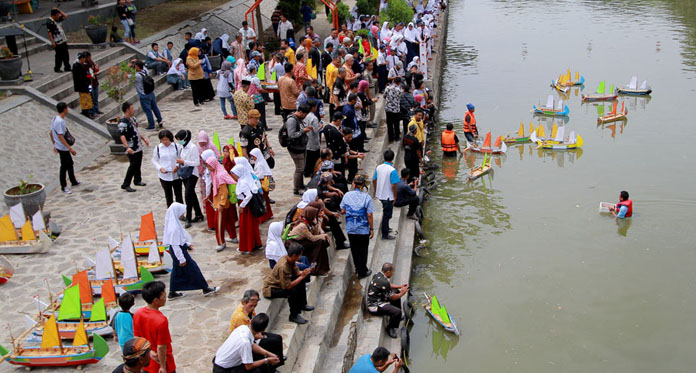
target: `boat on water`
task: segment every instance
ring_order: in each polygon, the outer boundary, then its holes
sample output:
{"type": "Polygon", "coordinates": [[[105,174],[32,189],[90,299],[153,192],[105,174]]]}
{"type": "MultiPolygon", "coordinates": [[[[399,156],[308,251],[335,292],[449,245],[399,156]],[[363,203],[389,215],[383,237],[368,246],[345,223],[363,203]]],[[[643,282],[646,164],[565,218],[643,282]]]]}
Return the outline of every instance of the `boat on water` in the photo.
{"type": "Polygon", "coordinates": [[[483,162],[482,162],[481,166],[477,166],[471,169],[466,176],[468,183],[492,171],[492,168],[490,164],[490,158],[488,157],[488,153],[485,153],[483,162]]]}
{"type": "MultiPolygon", "coordinates": [[[[531,141],[529,135],[525,135],[523,122],[521,122],[520,127],[517,133],[511,133],[505,136],[503,140],[505,143],[510,145],[521,144],[527,143],[531,141]]],[[[533,122],[530,122],[530,126],[529,133],[530,134],[535,131],[534,127],[533,122]]]]}
{"type": "Polygon", "coordinates": [[[572,131],[568,137],[564,137],[565,127],[559,127],[556,132],[555,136],[551,139],[547,139],[543,140],[536,138],[536,134],[533,134],[532,141],[538,144],[537,148],[549,150],[570,150],[579,149],[583,146],[584,142],[581,137],[576,135],[575,131],[572,131]]]}
{"type": "Polygon", "coordinates": [[[545,106],[539,106],[533,105],[533,113],[537,115],[554,116],[569,116],[569,106],[565,105],[562,99],[554,103],[554,99],[553,95],[549,95],[545,106]]]}
{"type": "Polygon", "coordinates": [[[552,81],[551,86],[562,92],[567,93],[569,87],[576,86],[584,84],[585,80],[584,76],[580,76],[579,72],[575,72],[575,77],[573,80],[572,78],[570,69],[569,68],[566,74],[561,74],[558,79],[552,81]]]}
{"type": "Polygon", "coordinates": [[[618,88],[618,93],[622,95],[649,95],[653,92],[651,88],[648,84],[648,81],[646,80],[643,81],[640,87],[637,86],[638,78],[637,76],[633,76],[629,84],[622,88],[618,88]]]}
{"type": "Polygon", "coordinates": [[[440,304],[436,296],[429,297],[427,293],[424,293],[427,301],[427,303],[423,305],[427,313],[441,326],[447,331],[453,333],[458,336],[460,333],[458,329],[457,325],[455,321],[447,311],[445,306],[440,304]]]}
{"type": "Polygon", "coordinates": [[[627,119],[628,110],[625,107],[625,102],[622,101],[621,110],[617,112],[618,102],[614,101],[612,111],[605,115],[601,116],[597,118],[597,123],[599,124],[613,122],[627,119]]]}
{"type": "Polygon", "coordinates": [[[47,227],[41,210],[37,211],[29,220],[26,217],[21,203],[10,207],[10,213],[0,217],[0,254],[32,254],[43,253],[48,251],[53,241],[50,237],[50,232],[47,227]]]}
{"type": "Polygon", "coordinates": [[[507,147],[501,135],[497,138],[493,146],[491,146],[491,132],[489,131],[486,136],[483,142],[477,141],[474,143],[468,143],[467,151],[471,151],[483,153],[498,154],[503,154],[507,151],[507,147]]]}
{"type": "Polygon", "coordinates": [[[608,93],[605,90],[605,81],[601,81],[597,89],[595,94],[587,94],[589,95],[582,94],[581,98],[582,102],[605,101],[609,101],[616,100],[618,96],[615,92],[614,86],[612,85],[608,93]]]}

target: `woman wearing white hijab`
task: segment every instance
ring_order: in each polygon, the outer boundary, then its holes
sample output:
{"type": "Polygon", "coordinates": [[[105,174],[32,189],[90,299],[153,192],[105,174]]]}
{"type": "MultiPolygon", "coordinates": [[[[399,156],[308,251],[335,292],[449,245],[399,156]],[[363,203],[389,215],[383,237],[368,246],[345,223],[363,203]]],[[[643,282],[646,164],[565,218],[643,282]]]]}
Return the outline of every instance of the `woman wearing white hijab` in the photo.
{"type": "Polygon", "coordinates": [[[202,30],[196,34],[194,38],[201,41],[204,41],[207,36],[207,30],[206,28],[202,28],[202,30]]]}
{"type": "Polygon", "coordinates": [[[183,90],[188,88],[188,80],[186,74],[186,69],[181,58],[178,58],[173,61],[171,66],[167,73],[167,82],[172,85],[173,85],[175,90],[183,90]]]}
{"type": "Polygon", "coordinates": [[[382,42],[387,42],[391,39],[392,33],[388,26],[390,24],[387,22],[383,22],[382,28],[381,28],[379,37],[382,42]]]}
{"type": "Polygon", "coordinates": [[[407,48],[407,52],[406,61],[412,61],[413,58],[418,55],[418,46],[416,38],[417,38],[417,30],[412,22],[404,29],[403,35],[405,43],[407,48]]]}
{"type": "Polygon", "coordinates": [[[251,150],[250,155],[255,161],[254,168],[254,173],[261,183],[263,191],[263,195],[266,203],[266,213],[258,219],[259,224],[263,223],[272,218],[273,214],[271,207],[272,202],[269,196],[271,179],[272,179],[272,172],[265,159],[262,152],[258,147],[251,150]]]}
{"type": "Polygon", "coordinates": [[[202,289],[205,296],[217,293],[220,288],[218,287],[211,288],[203,276],[197,264],[191,257],[188,251],[192,249],[191,244],[192,238],[181,224],[180,218],[186,213],[186,206],[177,202],[171,205],[167,210],[164,227],[163,245],[168,246],[169,254],[173,260],[173,265],[170,277],[169,299],[174,299],[184,296],[179,291],[195,290],[202,289]]]}
{"type": "Polygon", "coordinates": [[[239,246],[237,251],[244,253],[250,253],[255,249],[262,246],[260,235],[258,219],[251,213],[250,209],[246,207],[253,195],[259,193],[260,183],[254,180],[253,171],[247,159],[243,157],[235,157],[235,165],[231,171],[232,176],[236,181],[236,194],[240,208],[239,215],[239,246]]]}

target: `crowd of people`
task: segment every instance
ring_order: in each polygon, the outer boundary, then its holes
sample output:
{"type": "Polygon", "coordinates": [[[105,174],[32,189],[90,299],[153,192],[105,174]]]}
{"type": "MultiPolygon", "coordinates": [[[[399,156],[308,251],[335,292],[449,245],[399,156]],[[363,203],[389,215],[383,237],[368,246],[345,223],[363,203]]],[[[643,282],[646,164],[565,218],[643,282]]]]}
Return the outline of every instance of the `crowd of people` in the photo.
{"type": "MultiPolygon", "coordinates": [[[[332,237],[337,250],[350,249],[358,278],[372,276],[368,263],[368,246],[377,228],[382,239],[395,239],[390,223],[393,207],[408,207],[408,217],[414,219],[418,198],[416,194],[423,159],[427,128],[437,115],[431,91],[425,87],[427,64],[432,52],[441,2],[429,1],[426,6],[416,1],[413,23],[379,24],[379,16],[357,15],[322,39],[306,20],[303,37],[295,38],[294,26],[278,9],[274,14],[274,30],[280,42],[279,50],[267,51],[246,21],[231,41],[228,33],[212,38],[207,29],[184,35],[186,46],[177,55],[171,42],[163,50],[154,42],[144,61],[130,61],[136,72],[135,84],[150,130],[159,130],[152,158],[167,204],[164,239],[175,264],[168,289],[159,281],[144,285],[143,296],[148,305],[127,316],[132,300],[124,299],[116,327],[126,363],[118,372],[141,368],[149,372],[174,372],[175,368],[166,318],[158,310],[169,300],[183,296],[182,291],[202,290],[203,294],[215,294],[220,288],[210,287],[188,251],[194,246],[186,229],[203,220],[216,237],[218,252],[233,243],[241,254],[264,248],[270,271],[264,278],[261,291],[247,290],[232,317],[229,336],[214,356],[214,372],[250,371],[283,365],[282,337],[266,332],[269,315],[254,313],[260,294],[267,298],[288,298],[291,322],[302,324],[309,322],[301,315],[315,308],[307,303],[306,284],[314,277],[329,276],[331,268],[328,252],[332,237]],[[238,146],[216,147],[204,130],[195,135],[186,129],[175,132],[165,129],[148,76],[166,74],[168,83],[179,89],[190,89],[194,106],[206,105],[218,95],[223,120],[236,120],[239,125],[238,146]],[[367,128],[375,127],[376,108],[379,96],[383,94],[389,142],[399,141],[404,150],[405,169],[396,170],[394,151],[387,149],[371,178],[360,172],[359,163],[369,150],[367,128]],[[294,163],[293,192],[300,200],[287,212],[279,216],[272,211],[276,152],[268,139],[269,131],[278,131],[278,139],[294,163]],[[371,186],[382,207],[382,219],[375,227],[373,198],[366,192],[371,186]],[[264,245],[258,226],[272,220],[264,245]],[[269,115],[281,116],[284,125],[271,129],[269,115]],[[213,67],[213,56],[220,56],[220,65],[213,67]],[[117,325],[131,319],[132,327],[117,325]]],[[[392,285],[393,264],[386,262],[368,283],[368,311],[390,317],[386,333],[394,339],[401,317],[400,299],[408,292],[408,284],[392,285]]],[[[125,102],[118,128],[129,163],[121,188],[128,193],[145,184],[141,175],[143,149],[150,143],[135,119],[133,103],[125,102]]],[[[83,89],[99,66],[89,67],[89,55],[81,54],[72,69],[84,116],[96,115],[94,90],[83,89]]],[[[70,155],[75,153],[65,141],[65,104],[58,104],[59,119],[51,134],[61,155],[61,180],[67,174],[76,186],[70,155]]],[[[352,371],[363,372],[368,367],[400,366],[400,361],[382,348],[360,359],[352,371]]],[[[133,25],[126,6],[119,1],[119,16],[124,27],[133,25]]],[[[132,28],[125,41],[136,40],[132,28]]],[[[63,179],[64,191],[70,192],[63,179]]]]}

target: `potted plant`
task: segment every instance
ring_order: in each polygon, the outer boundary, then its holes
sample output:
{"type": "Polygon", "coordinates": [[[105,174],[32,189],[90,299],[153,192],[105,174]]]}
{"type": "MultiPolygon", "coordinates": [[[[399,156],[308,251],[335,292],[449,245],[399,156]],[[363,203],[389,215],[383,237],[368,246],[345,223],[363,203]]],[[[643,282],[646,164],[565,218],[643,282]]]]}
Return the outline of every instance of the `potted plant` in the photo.
{"type": "Polygon", "coordinates": [[[20,55],[14,55],[6,45],[3,45],[0,49],[0,80],[13,80],[18,79],[21,75],[22,60],[20,55]]]}
{"type": "MultiPolygon", "coordinates": [[[[112,66],[107,71],[106,77],[102,79],[102,83],[100,89],[110,98],[118,103],[119,111],[127,92],[134,83],[136,70],[125,61],[119,65],[112,66]]],[[[121,144],[120,137],[120,133],[118,129],[118,122],[121,118],[117,116],[107,120],[106,125],[108,130],[116,144],[121,144]]]]}
{"type": "Polygon", "coordinates": [[[100,44],[106,42],[107,34],[107,27],[99,16],[88,16],[88,24],[85,28],[87,35],[94,44],[100,44]]]}
{"type": "Polygon", "coordinates": [[[46,197],[46,193],[43,185],[39,183],[31,183],[32,176],[31,174],[27,180],[20,179],[18,185],[8,189],[4,193],[5,202],[8,208],[21,202],[26,216],[32,216],[43,207],[46,197]]]}

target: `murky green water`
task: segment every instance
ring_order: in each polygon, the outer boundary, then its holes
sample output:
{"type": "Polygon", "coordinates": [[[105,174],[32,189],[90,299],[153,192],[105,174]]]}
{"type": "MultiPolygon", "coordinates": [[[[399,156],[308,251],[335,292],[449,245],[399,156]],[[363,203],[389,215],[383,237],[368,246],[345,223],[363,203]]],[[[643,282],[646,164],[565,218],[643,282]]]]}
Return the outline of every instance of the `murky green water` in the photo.
{"type": "MultiPolygon", "coordinates": [[[[422,291],[437,294],[457,321],[462,334],[459,338],[444,333],[419,310],[411,336],[412,372],[694,372],[696,361],[696,236],[693,226],[696,204],[694,148],[696,108],[696,1],[537,1],[451,0],[441,118],[443,123],[454,122],[460,136],[465,103],[474,102],[480,131],[498,135],[517,130],[522,120],[528,132],[531,105],[547,102],[550,81],[569,68],[586,77],[585,93],[593,92],[601,79],[615,85],[626,85],[634,74],[648,80],[654,91],[652,98],[625,98],[630,113],[627,124],[597,126],[597,105],[580,103],[581,89],[573,89],[567,103],[571,110],[565,133],[574,130],[585,140],[583,150],[572,153],[539,151],[528,145],[510,147],[507,155],[494,159],[494,174],[465,185],[464,171],[482,159],[478,156],[444,163],[437,175],[447,177],[427,204],[424,228],[432,249],[414,263],[413,282],[422,300],[422,291]],[[616,201],[622,188],[629,191],[634,202],[634,218],[623,223],[597,212],[599,201],[616,201]]],[[[535,125],[542,122],[549,134],[552,121],[534,118],[535,125]]],[[[432,157],[440,162],[438,145],[432,157]]]]}

